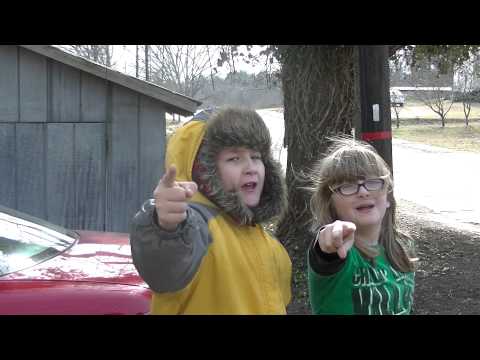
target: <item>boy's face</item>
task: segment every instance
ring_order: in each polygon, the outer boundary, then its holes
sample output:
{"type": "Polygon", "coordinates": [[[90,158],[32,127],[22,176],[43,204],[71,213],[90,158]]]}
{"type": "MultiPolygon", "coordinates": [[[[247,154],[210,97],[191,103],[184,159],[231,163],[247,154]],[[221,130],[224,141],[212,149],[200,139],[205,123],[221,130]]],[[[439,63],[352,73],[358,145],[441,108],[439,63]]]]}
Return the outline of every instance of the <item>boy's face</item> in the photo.
{"type": "Polygon", "coordinates": [[[216,164],[219,175],[225,191],[230,192],[238,192],[246,206],[251,207],[258,206],[263,189],[265,173],[265,168],[259,152],[241,147],[224,148],[217,156],[216,164]]]}

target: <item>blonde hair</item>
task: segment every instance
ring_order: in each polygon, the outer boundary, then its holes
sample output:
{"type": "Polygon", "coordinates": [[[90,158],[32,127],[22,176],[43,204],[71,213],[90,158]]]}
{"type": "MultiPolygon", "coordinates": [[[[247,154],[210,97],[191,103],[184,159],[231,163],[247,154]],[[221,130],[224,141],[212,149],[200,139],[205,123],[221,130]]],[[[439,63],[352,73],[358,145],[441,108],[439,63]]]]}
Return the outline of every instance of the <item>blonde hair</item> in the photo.
{"type": "MultiPolygon", "coordinates": [[[[393,180],[391,170],[387,164],[371,145],[365,142],[345,137],[334,137],[328,139],[332,142],[323,158],[315,163],[310,179],[314,183],[309,189],[312,193],[310,201],[310,208],[313,216],[311,230],[316,234],[322,226],[339,220],[333,205],[331,188],[346,182],[355,182],[360,179],[371,177],[384,178],[387,191],[387,199],[390,204],[385,213],[382,223],[379,243],[384,247],[386,256],[394,268],[399,271],[406,272],[413,271],[413,264],[400,241],[408,242],[411,246],[413,242],[410,237],[398,231],[395,219],[396,203],[393,193],[393,180]]],[[[356,242],[354,246],[365,256],[371,259],[378,255],[378,249],[356,242]]]]}

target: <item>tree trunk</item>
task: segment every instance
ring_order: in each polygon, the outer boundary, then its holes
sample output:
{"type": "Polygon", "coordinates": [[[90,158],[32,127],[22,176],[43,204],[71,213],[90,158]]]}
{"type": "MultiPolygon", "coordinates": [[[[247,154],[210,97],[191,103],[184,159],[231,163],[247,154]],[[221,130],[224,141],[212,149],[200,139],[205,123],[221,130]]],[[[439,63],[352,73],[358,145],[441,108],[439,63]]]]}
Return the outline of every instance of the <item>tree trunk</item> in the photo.
{"type": "Polygon", "coordinates": [[[464,111],[466,127],[468,127],[469,123],[469,116],[471,109],[471,104],[464,101],[463,104],[463,111],[464,111]]]}
{"type": "Polygon", "coordinates": [[[110,50],[110,46],[109,45],[105,45],[106,59],[106,66],[110,68],[111,66],[111,62],[112,54],[110,50]]]}
{"type": "Polygon", "coordinates": [[[100,56],[99,51],[99,46],[97,45],[92,45],[93,58],[93,62],[94,61],[98,63],[99,61],[100,56]]]}
{"type": "Polygon", "coordinates": [[[149,81],[150,78],[149,73],[149,45],[145,45],[145,80],[148,81],[149,81]]]}
{"type": "MultiPolygon", "coordinates": [[[[297,46],[278,46],[278,53],[282,68],[281,73],[284,97],[285,143],[288,149],[286,184],[288,188],[289,208],[284,217],[279,221],[276,235],[284,245],[292,258],[293,266],[293,284],[294,290],[298,285],[305,289],[306,273],[306,249],[313,237],[309,231],[310,211],[308,206],[310,194],[299,188],[306,185],[298,176],[309,171],[314,163],[328,147],[328,136],[342,133],[351,135],[355,116],[359,117],[358,76],[358,55],[357,48],[352,46],[297,46]]],[[[298,291],[292,291],[297,296],[298,291]]],[[[300,297],[307,294],[300,293],[300,297]]]]}
{"type": "Polygon", "coordinates": [[[135,64],[136,72],[136,78],[139,78],[139,45],[135,45],[136,47],[136,60],[135,64]]]}

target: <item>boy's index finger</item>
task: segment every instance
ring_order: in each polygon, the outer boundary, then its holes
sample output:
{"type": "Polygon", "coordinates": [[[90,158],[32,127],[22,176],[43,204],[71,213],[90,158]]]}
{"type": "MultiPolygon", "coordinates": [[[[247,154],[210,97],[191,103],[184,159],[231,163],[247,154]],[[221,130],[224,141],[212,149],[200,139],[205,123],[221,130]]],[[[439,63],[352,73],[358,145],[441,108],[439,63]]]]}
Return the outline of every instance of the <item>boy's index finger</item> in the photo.
{"type": "Polygon", "coordinates": [[[171,165],[167,170],[167,171],[162,178],[161,183],[166,187],[172,187],[175,185],[176,173],[176,167],[175,165],[171,165]]]}
{"type": "Polygon", "coordinates": [[[191,198],[197,191],[198,189],[198,185],[194,182],[186,181],[188,182],[178,182],[177,185],[181,187],[185,190],[187,198],[191,198]]]}

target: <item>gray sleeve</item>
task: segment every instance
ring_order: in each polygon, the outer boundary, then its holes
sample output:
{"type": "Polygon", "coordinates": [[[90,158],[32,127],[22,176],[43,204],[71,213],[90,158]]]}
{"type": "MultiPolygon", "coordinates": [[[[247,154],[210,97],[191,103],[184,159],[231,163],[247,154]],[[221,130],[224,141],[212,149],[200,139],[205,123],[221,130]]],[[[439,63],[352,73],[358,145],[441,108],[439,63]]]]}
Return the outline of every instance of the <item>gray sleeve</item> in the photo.
{"type": "Polygon", "coordinates": [[[144,203],[141,209],[133,218],[130,228],[130,240],[133,262],[140,275],[154,292],[173,292],[183,289],[193,278],[212,240],[208,230],[208,219],[214,215],[201,206],[189,204],[186,220],[182,222],[174,232],[164,231],[158,224],[153,198],[144,203]]]}

